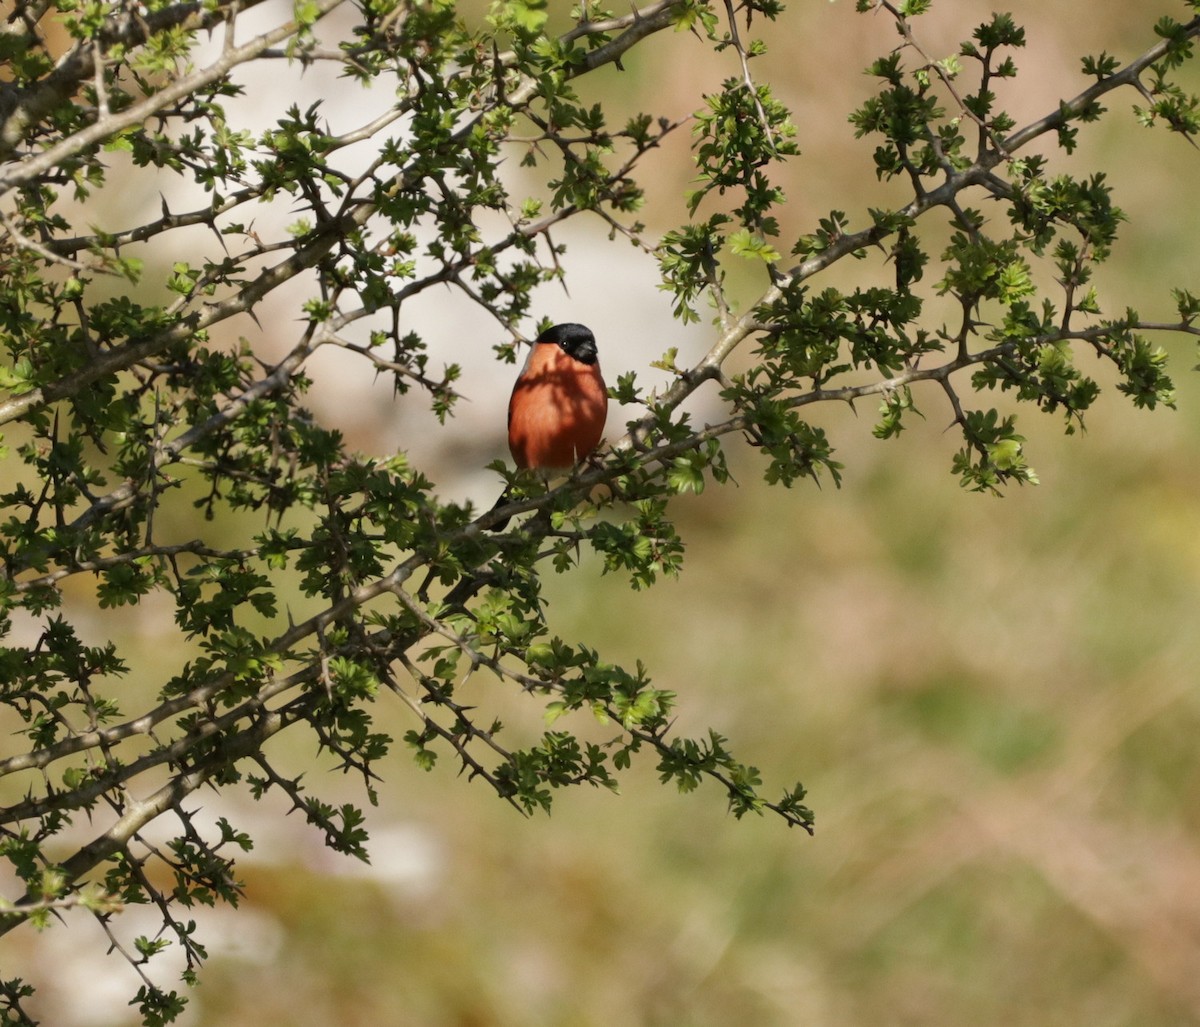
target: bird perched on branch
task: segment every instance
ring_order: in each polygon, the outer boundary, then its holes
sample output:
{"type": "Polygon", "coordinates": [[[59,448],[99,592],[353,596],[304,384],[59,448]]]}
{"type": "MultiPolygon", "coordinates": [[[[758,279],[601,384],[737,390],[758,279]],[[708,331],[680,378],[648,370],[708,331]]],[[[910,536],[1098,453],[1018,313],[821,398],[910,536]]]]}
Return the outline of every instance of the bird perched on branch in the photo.
{"type": "MultiPolygon", "coordinates": [[[[587,327],[573,322],[550,327],[538,336],[515,383],[508,407],[508,443],[517,467],[548,471],[568,470],[592,453],[601,440],[607,413],[607,392],[600,368],[595,337],[587,327]]],[[[508,519],[492,525],[493,530],[504,530],[508,519]]],[[[508,501],[507,488],[493,509],[508,501]]]]}

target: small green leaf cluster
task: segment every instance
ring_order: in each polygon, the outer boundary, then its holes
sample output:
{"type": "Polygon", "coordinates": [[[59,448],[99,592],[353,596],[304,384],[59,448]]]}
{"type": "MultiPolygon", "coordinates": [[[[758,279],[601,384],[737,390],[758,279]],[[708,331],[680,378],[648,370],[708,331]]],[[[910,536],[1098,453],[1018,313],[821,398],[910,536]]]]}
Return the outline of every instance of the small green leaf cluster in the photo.
{"type": "Polygon", "coordinates": [[[676,739],[662,756],[658,769],[662,782],[674,781],[683,793],[696,789],[705,776],[717,776],[726,787],[730,811],[739,819],[749,812],[760,814],[769,809],[782,816],[789,825],[811,829],[815,815],[802,802],[806,795],[804,787],[798,784],[783,795],[778,803],[768,802],[757,792],[762,783],[758,769],[738,762],[727,749],[727,739],[711,730],[706,740],[676,739]]]}
{"type": "MultiPolygon", "coordinates": [[[[705,96],[705,106],[693,117],[693,148],[697,174],[696,184],[685,196],[692,221],[665,234],[657,250],[664,289],[674,294],[674,315],[686,323],[700,318],[693,301],[705,290],[711,290],[719,305],[724,303],[725,273],[718,257],[727,248],[731,255],[773,268],[781,255],[771,240],[780,234],[775,210],[787,200],[771,170],[781,162],[800,153],[796,129],[789,111],[766,83],[752,80],[749,61],[766,53],[766,44],[758,39],[744,46],[732,21],[722,32],[718,18],[708,4],[680,4],[677,15],[677,27],[701,28],[718,51],[734,49],[741,60],[743,77],[725,79],[719,91],[705,96]],[[706,200],[721,202],[731,191],[739,202],[698,222],[693,217],[706,200]]],[[[773,3],[746,4],[748,20],[757,11],[773,21],[783,11],[783,4],[773,3]]]]}

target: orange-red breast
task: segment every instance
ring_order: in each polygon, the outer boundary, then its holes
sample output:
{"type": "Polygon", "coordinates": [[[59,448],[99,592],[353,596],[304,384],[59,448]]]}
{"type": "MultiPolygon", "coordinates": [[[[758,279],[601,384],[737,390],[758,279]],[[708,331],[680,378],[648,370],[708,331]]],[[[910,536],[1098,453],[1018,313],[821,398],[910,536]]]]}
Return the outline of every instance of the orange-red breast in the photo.
{"type": "MultiPolygon", "coordinates": [[[[600,442],[607,415],[607,390],[601,374],[594,334],[581,324],[566,323],[552,326],[538,336],[515,383],[508,407],[508,440],[511,453],[518,467],[551,470],[568,470],[592,452],[600,442]]],[[[505,521],[492,526],[496,530],[503,530],[505,521]]],[[[497,505],[507,500],[504,495],[497,505]]]]}

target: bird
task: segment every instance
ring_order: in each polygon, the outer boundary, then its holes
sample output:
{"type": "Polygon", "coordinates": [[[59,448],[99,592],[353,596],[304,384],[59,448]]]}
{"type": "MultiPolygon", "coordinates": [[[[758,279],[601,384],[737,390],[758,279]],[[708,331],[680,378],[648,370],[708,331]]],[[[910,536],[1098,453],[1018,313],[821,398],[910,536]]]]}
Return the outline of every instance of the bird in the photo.
{"type": "MultiPolygon", "coordinates": [[[[509,448],[518,468],[545,471],[568,470],[592,453],[600,443],[607,416],[607,389],[601,373],[595,337],[590,329],[578,323],[563,323],[547,328],[536,338],[513,388],[508,407],[507,427],[509,448]]],[[[507,527],[508,518],[491,526],[498,532],[507,527]]],[[[507,488],[492,509],[508,501],[507,488]]]]}

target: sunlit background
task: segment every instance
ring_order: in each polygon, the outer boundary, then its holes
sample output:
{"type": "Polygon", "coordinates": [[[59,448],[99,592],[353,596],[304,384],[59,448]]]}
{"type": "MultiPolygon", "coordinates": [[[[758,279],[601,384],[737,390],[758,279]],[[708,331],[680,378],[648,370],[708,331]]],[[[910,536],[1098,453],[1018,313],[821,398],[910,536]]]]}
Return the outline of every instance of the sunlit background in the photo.
{"type": "MultiPolygon", "coordinates": [[[[1079,435],[1063,436],[1060,423],[1025,410],[1021,424],[1042,485],[995,498],[962,492],[951,472],[950,411],[940,393],[915,395],[925,416],[894,442],[873,439],[874,403],[815,411],[845,466],[843,487],[766,488],[760,458],[737,439],[729,447],[737,487],[711,488],[676,507],[689,552],[682,577],[640,594],[587,559],[581,571],[547,582],[552,628],[626,665],[645,660],[657,685],[679,693],[681,733],[719,730],[776,794],[801,779],[818,818],[813,839],[773,818],[734,821],[715,786],[684,796],[660,785],[648,759],[622,778],[620,796],[592,790],[560,793],[553,816],[525,819],[446,763],[427,775],[397,745],[370,819],[371,865],[330,854],[298,817],[240,792],[193,797],[212,820],[224,815],[256,836],[256,848],[239,862],[246,895],[240,909],[197,912],[211,956],[182,1023],[231,1027],[264,1023],[356,1025],[1031,1025],[1146,1027],[1200,1023],[1200,475],[1200,390],[1194,345],[1167,337],[1179,392],[1178,411],[1140,412],[1109,388],[1079,435]]],[[[795,0],[780,23],[754,22],[772,50],[756,70],[794,110],[803,154],[788,166],[784,239],[810,230],[833,207],[862,224],[866,208],[903,201],[901,189],[876,183],[867,140],[855,140],[845,117],[873,88],[862,67],[900,42],[888,17],[856,15],[852,1],[795,0]]],[[[409,449],[452,498],[490,504],[500,483],[483,465],[503,452],[503,412],[513,371],[491,357],[503,335],[478,311],[446,292],[411,315],[434,345],[434,361],[464,361],[468,401],[446,429],[356,363],[316,365],[315,411],[367,453],[409,449]]],[[[1103,311],[1172,319],[1171,285],[1200,290],[1200,153],[1179,137],[1137,126],[1130,91],[1056,168],[1081,175],[1104,166],[1130,219],[1100,287],[1103,311]]],[[[569,295],[547,287],[539,313],[593,326],[608,376],[645,368],[670,345],[694,360],[711,343],[712,327],[675,324],[650,258],[582,220],[568,234],[569,295]]],[[[1188,16],[1183,3],[1006,2],[1030,39],[999,102],[1022,122],[1085,88],[1078,58],[1105,50],[1127,60],[1151,44],[1158,15],[1188,16]]],[[[27,927],[0,940],[0,973],[39,985],[34,1012],[57,1027],[116,1027],[130,1022],[135,976],[83,914],[38,935],[27,927]]],[[[686,34],[666,34],[637,47],[625,64],[579,83],[584,97],[677,118],[738,67],[686,34]]],[[[153,689],[180,659],[168,603],[137,612],[94,611],[85,641],[127,635],[141,684],[153,689]]],[[[684,127],[645,172],[649,236],[683,222],[689,137],[684,127]]],[[[927,54],[947,56],[993,8],[981,0],[955,0],[915,23],[927,54]]],[[[515,739],[541,731],[541,703],[480,676],[467,690],[501,709],[515,739]]],[[[238,331],[267,348],[291,344],[296,290],[238,331]]],[[[307,786],[327,800],[358,801],[358,786],[316,759],[307,786]]],[[[354,113],[359,87],[318,76],[305,87],[354,113]]],[[[827,285],[885,273],[875,259],[836,268],[827,285]]],[[[239,114],[248,126],[273,107],[262,83],[239,114]]],[[[398,701],[380,719],[397,739],[414,723],[398,701]]],[[[124,913],[153,929],[154,910],[124,913]]]]}

